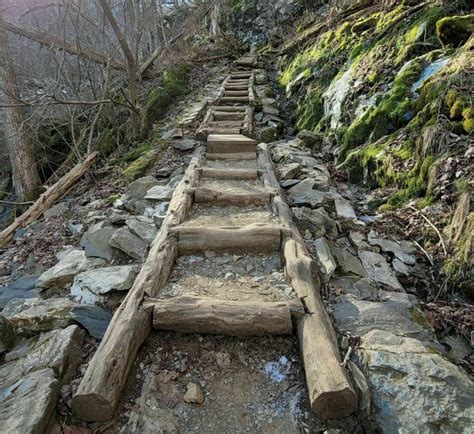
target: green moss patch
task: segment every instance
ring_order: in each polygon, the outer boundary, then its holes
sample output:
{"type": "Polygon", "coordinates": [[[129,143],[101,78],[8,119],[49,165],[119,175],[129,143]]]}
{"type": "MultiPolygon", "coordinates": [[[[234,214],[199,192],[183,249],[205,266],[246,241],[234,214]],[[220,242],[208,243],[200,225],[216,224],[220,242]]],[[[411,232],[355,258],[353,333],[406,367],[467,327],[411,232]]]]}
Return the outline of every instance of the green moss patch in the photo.
{"type": "Polygon", "coordinates": [[[471,15],[446,17],[440,20],[436,24],[436,30],[437,36],[441,43],[446,47],[453,47],[455,48],[465,44],[474,32],[474,14],[471,15]]]}

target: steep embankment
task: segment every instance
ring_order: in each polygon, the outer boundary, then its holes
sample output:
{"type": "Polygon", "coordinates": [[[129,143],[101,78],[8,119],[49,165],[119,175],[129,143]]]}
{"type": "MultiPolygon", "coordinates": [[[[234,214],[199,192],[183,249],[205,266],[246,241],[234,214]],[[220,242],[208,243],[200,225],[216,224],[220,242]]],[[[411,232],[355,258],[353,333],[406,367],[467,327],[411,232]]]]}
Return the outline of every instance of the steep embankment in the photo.
{"type": "MultiPolygon", "coordinates": [[[[454,1],[446,5],[412,1],[385,7],[381,5],[355,6],[331,19],[316,18],[310,26],[300,30],[282,49],[279,80],[296,107],[294,120],[298,128],[312,130],[320,135],[321,143],[332,153],[350,181],[378,190],[375,203],[384,211],[399,209],[416,200],[416,205],[438,225],[446,228],[443,235],[449,252],[444,261],[444,268],[451,282],[469,293],[473,289],[472,266],[473,215],[472,210],[472,149],[474,126],[473,87],[474,16],[463,1],[454,1]]],[[[431,254],[443,253],[432,249],[431,254]]]]}

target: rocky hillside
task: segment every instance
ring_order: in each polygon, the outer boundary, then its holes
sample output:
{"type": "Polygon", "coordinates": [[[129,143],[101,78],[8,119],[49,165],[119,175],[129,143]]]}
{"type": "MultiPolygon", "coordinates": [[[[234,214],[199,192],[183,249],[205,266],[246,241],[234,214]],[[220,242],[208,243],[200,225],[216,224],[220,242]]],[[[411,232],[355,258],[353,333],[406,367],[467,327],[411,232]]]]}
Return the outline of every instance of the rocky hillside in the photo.
{"type": "Polygon", "coordinates": [[[317,133],[320,139],[318,145],[328,151],[349,181],[374,190],[372,208],[385,211],[395,211],[413,205],[427,216],[442,233],[438,234],[432,229],[426,236],[428,249],[433,256],[440,257],[450,282],[454,287],[472,295],[472,258],[473,222],[472,205],[473,109],[473,44],[474,14],[465,1],[441,2],[362,2],[353,2],[348,8],[328,14],[327,7],[313,8],[311,15],[293,23],[293,36],[284,38],[283,48],[279,47],[279,81],[294,109],[293,122],[298,129],[306,129],[317,133]],[[441,236],[447,250],[434,247],[441,236]]]}

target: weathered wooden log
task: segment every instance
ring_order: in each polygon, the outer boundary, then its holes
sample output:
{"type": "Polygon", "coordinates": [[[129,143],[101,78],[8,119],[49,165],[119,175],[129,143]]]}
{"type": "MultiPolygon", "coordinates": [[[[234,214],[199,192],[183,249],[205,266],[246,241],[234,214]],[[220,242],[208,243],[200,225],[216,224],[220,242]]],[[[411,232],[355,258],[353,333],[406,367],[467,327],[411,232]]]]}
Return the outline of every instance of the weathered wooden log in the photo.
{"type": "Polygon", "coordinates": [[[223,180],[256,180],[259,176],[260,172],[255,169],[223,169],[209,168],[205,167],[200,170],[202,178],[207,178],[223,180]]]}
{"type": "Polygon", "coordinates": [[[222,252],[233,252],[237,253],[248,252],[273,252],[278,251],[281,245],[282,231],[281,227],[273,225],[250,225],[241,227],[191,227],[181,226],[174,229],[173,234],[177,237],[178,254],[182,255],[205,252],[205,251],[222,252]]]}
{"type": "Polygon", "coordinates": [[[248,96],[240,97],[228,97],[224,96],[218,101],[224,103],[237,103],[244,104],[249,103],[249,98],[248,96]]]}
{"type": "Polygon", "coordinates": [[[299,300],[289,302],[283,301],[277,302],[239,301],[220,300],[209,298],[185,296],[161,300],[147,300],[146,306],[152,305],[154,309],[153,324],[153,329],[189,333],[198,333],[224,335],[243,337],[256,336],[291,334],[293,330],[292,319],[292,312],[300,315],[304,308],[299,300]]]}
{"type": "Polygon", "coordinates": [[[0,248],[6,247],[11,240],[16,230],[23,227],[42,216],[43,213],[72,188],[75,184],[87,171],[92,165],[97,157],[98,153],[93,153],[84,160],[80,162],[64,176],[58,180],[55,184],[50,187],[29,207],[27,211],[17,218],[6,228],[0,234],[0,248]]]}
{"type": "Polygon", "coordinates": [[[298,334],[305,370],[311,408],[321,419],[345,418],[357,410],[358,399],[345,370],[342,366],[335,332],[320,296],[320,290],[316,264],[306,253],[304,246],[289,238],[284,240],[283,254],[285,262],[285,271],[287,279],[291,284],[306,307],[308,314],[303,316],[298,322],[298,334]]]}
{"type": "Polygon", "coordinates": [[[253,107],[256,105],[256,101],[254,88],[255,78],[255,74],[252,73],[249,83],[248,91],[249,103],[250,106],[253,107]]]}
{"type": "Polygon", "coordinates": [[[206,159],[210,161],[221,161],[225,160],[234,161],[243,160],[247,161],[254,160],[258,157],[257,156],[256,152],[242,152],[238,153],[206,153],[206,159]]]}
{"type": "Polygon", "coordinates": [[[198,178],[198,169],[201,162],[203,149],[199,147],[182,180],[175,190],[167,215],[153,243],[148,257],[127,296],[115,313],[103,339],[89,365],[71,403],[73,411],[82,419],[89,421],[105,421],[111,418],[128,375],[139,348],[151,330],[152,313],[141,305],[145,294],[155,296],[167,281],[177,254],[177,244],[175,238],[168,236],[172,227],[181,223],[188,217],[192,204],[192,198],[187,194],[189,186],[194,184],[198,178]]]}
{"type": "Polygon", "coordinates": [[[230,90],[226,88],[224,95],[226,97],[248,97],[248,90],[230,90]]]}
{"type": "Polygon", "coordinates": [[[218,121],[231,120],[243,120],[245,116],[245,112],[238,112],[218,111],[214,111],[213,113],[214,117],[214,120],[218,121]]]}
{"type": "Polygon", "coordinates": [[[256,150],[256,141],[240,134],[220,135],[215,135],[213,134],[208,136],[207,145],[207,151],[210,153],[229,153],[248,152],[252,152],[256,150]]]}
{"type": "Polygon", "coordinates": [[[242,113],[246,111],[246,107],[230,106],[213,106],[212,109],[213,111],[228,112],[242,112],[242,113]]]}
{"type": "Polygon", "coordinates": [[[194,192],[194,199],[196,203],[204,204],[219,205],[237,206],[260,205],[266,205],[270,204],[272,196],[271,193],[262,191],[262,192],[231,193],[229,193],[203,188],[196,188],[194,192]]]}

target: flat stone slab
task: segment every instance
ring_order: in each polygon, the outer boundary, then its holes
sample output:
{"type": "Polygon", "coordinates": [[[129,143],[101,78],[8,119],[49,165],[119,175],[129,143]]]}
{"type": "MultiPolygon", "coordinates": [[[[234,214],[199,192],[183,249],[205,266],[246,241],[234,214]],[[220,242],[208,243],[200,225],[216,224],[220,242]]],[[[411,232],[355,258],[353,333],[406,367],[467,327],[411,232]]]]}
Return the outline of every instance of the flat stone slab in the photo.
{"type": "Polygon", "coordinates": [[[95,269],[81,273],[75,277],[71,290],[71,294],[76,300],[86,304],[91,304],[104,300],[102,296],[113,291],[126,291],[130,289],[133,284],[137,269],[136,266],[115,266],[95,269]]]}
{"type": "Polygon", "coordinates": [[[370,251],[359,250],[359,257],[369,277],[370,277],[377,282],[385,285],[397,291],[405,291],[398,280],[384,257],[378,253],[370,251]]]}
{"type": "Polygon", "coordinates": [[[300,182],[294,186],[289,189],[287,193],[290,200],[293,205],[298,206],[310,206],[313,208],[315,208],[331,202],[332,200],[331,195],[327,192],[312,189],[316,187],[316,182],[309,178],[300,182]]]}
{"type": "Polygon", "coordinates": [[[31,339],[6,355],[6,364],[0,367],[0,424],[2,432],[15,433],[30,433],[34,434],[44,432],[54,411],[62,381],[70,381],[80,361],[80,350],[83,338],[83,332],[76,326],[71,326],[63,330],[58,330],[40,335],[40,337],[31,339]]]}
{"type": "Polygon", "coordinates": [[[355,352],[370,387],[372,398],[378,410],[375,417],[385,433],[430,433],[439,432],[466,433],[471,432],[474,425],[474,406],[473,397],[474,383],[463,371],[440,355],[422,345],[418,340],[394,335],[388,331],[374,330],[363,336],[361,347],[355,352]]]}
{"type": "Polygon", "coordinates": [[[98,306],[88,305],[74,307],[71,311],[71,318],[85,328],[92,337],[101,340],[103,337],[112,318],[112,314],[107,310],[98,306]]]}
{"type": "Polygon", "coordinates": [[[62,287],[70,283],[77,274],[86,270],[102,266],[106,263],[103,259],[93,258],[88,258],[84,252],[80,250],[73,250],[68,253],[53,267],[43,273],[38,280],[38,286],[42,288],[62,287]]]}
{"type": "Polygon", "coordinates": [[[404,336],[430,340],[433,336],[428,324],[422,312],[417,306],[416,297],[403,293],[381,291],[381,302],[361,300],[352,295],[343,295],[339,297],[339,302],[333,305],[334,316],[341,331],[349,331],[355,335],[362,335],[372,330],[376,329],[388,331],[394,334],[404,336]]]}
{"type": "Polygon", "coordinates": [[[153,242],[156,236],[158,231],[156,226],[153,220],[142,216],[136,216],[126,220],[126,224],[129,229],[132,233],[140,238],[144,241],[149,245],[153,242]]]}
{"type": "Polygon", "coordinates": [[[71,320],[70,311],[76,304],[68,298],[53,298],[47,299],[33,298],[31,299],[12,299],[4,308],[2,315],[10,321],[14,326],[29,332],[42,332],[60,328],[64,328],[71,324],[71,320]]]}

